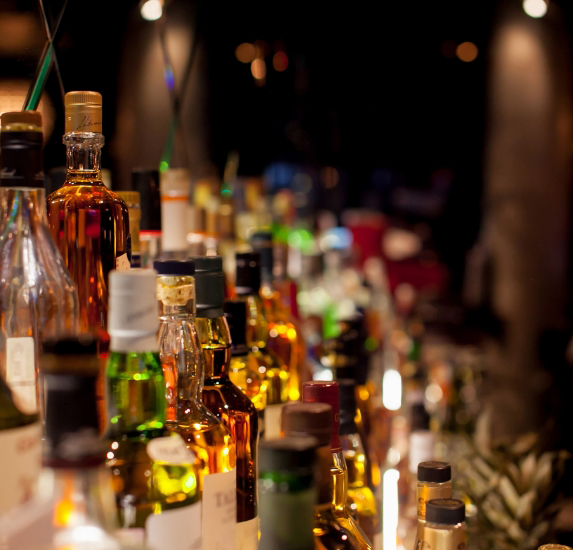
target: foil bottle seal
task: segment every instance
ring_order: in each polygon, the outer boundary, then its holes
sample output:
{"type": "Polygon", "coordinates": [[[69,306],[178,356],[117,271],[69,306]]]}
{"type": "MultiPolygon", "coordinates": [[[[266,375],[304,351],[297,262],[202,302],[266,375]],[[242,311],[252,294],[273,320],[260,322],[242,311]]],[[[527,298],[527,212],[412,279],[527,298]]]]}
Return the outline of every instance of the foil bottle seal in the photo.
{"type": "Polygon", "coordinates": [[[332,407],[332,427],[331,450],[333,453],[342,451],[342,445],[339,432],[340,430],[340,403],[339,384],[334,381],[312,381],[303,383],[302,396],[303,403],[326,403],[332,407]]]}
{"type": "Polygon", "coordinates": [[[91,91],[75,91],[69,92],[65,95],[65,133],[83,132],[102,133],[102,97],[100,93],[91,91]]]}

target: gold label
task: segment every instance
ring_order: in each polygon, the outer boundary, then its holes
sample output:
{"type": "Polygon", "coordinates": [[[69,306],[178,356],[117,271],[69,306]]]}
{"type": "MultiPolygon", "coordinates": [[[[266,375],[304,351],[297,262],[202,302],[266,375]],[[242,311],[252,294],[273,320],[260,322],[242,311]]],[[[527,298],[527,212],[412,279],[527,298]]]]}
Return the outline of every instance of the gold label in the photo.
{"type": "Polygon", "coordinates": [[[467,545],[466,540],[466,532],[464,523],[448,528],[436,528],[433,523],[429,525],[424,522],[420,522],[417,535],[417,539],[415,545],[415,550],[466,550],[467,545]]]}

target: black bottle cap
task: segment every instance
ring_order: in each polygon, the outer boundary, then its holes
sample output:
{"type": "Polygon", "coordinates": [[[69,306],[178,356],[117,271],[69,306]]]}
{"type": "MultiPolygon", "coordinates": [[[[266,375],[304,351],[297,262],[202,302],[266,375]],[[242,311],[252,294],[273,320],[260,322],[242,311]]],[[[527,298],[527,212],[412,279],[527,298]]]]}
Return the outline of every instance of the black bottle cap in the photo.
{"type": "Polygon", "coordinates": [[[140,192],[140,206],[141,212],[140,231],[161,231],[161,214],[159,173],[157,170],[145,169],[135,169],[132,173],[132,190],[140,192]]]}
{"type": "Polygon", "coordinates": [[[232,355],[246,355],[249,350],[246,343],[247,306],[246,302],[235,300],[230,300],[224,302],[224,311],[230,331],[232,343],[232,355]]]}
{"type": "Polygon", "coordinates": [[[262,281],[267,283],[272,282],[273,278],[274,259],[273,258],[273,248],[272,233],[269,231],[257,231],[251,237],[251,245],[255,251],[260,253],[261,269],[261,277],[262,281]]]}
{"type": "Polygon", "coordinates": [[[223,306],[225,297],[224,279],[222,257],[218,256],[191,257],[195,264],[196,316],[200,318],[214,318],[224,316],[223,306]]]}
{"type": "Polygon", "coordinates": [[[319,441],[313,437],[284,437],[284,438],[269,440],[262,440],[259,444],[259,472],[276,471],[297,471],[301,474],[311,475],[316,461],[316,448],[319,447],[319,441]]]}
{"type": "Polygon", "coordinates": [[[189,276],[193,276],[195,273],[195,262],[190,259],[188,260],[158,260],[154,261],[153,266],[159,275],[178,276],[176,275],[189,276]]]}
{"type": "Polygon", "coordinates": [[[332,414],[332,407],[325,403],[310,403],[295,402],[284,405],[281,414],[281,430],[285,436],[300,437],[313,437],[317,439],[320,446],[325,446],[330,445],[332,436],[332,427],[333,423],[332,414]]]}
{"type": "Polygon", "coordinates": [[[236,253],[236,271],[235,290],[237,295],[254,295],[258,294],[261,286],[261,264],[259,252],[250,252],[246,253],[236,253]]]}
{"type": "Polygon", "coordinates": [[[443,483],[451,480],[451,467],[449,463],[437,461],[426,461],[418,464],[417,477],[418,481],[427,482],[443,483]]]}
{"type": "Polygon", "coordinates": [[[356,394],[355,395],[356,385],[356,381],[349,379],[336,379],[339,385],[340,397],[340,435],[345,435],[357,433],[357,427],[355,421],[355,417],[357,409],[356,394]]]}
{"type": "Polygon", "coordinates": [[[451,525],[455,525],[465,521],[465,505],[460,499],[436,499],[428,501],[426,507],[426,522],[451,525]]]}

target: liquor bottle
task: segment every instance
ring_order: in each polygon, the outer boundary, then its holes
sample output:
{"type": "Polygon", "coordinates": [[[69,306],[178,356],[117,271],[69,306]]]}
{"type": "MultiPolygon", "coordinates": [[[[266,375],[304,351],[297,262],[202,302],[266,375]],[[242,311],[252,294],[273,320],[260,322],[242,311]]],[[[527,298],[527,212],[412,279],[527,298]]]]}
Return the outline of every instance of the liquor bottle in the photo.
{"type": "MultiPolygon", "coordinates": [[[[28,419],[20,425],[30,424],[33,415],[38,412],[43,416],[40,363],[41,343],[45,338],[52,338],[69,331],[77,331],[78,311],[78,295],[71,277],[49,232],[45,209],[42,145],[43,140],[41,115],[34,111],[1,114],[0,143],[2,153],[0,169],[0,209],[2,216],[0,223],[0,279],[2,283],[0,293],[0,375],[11,390],[15,405],[28,419]]],[[[10,412],[9,417],[16,413],[10,412]]]]}
{"type": "MultiPolygon", "coordinates": [[[[117,194],[107,189],[101,178],[101,151],[104,141],[102,133],[102,96],[96,92],[70,92],[65,95],[65,134],[63,140],[67,150],[67,178],[63,187],[48,196],[47,201],[48,219],[50,231],[77,286],[79,297],[79,327],[82,332],[106,333],[107,327],[108,297],[108,274],[113,269],[129,269],[129,222],[127,206],[117,194]]],[[[102,346],[107,339],[107,334],[101,334],[102,346]]]]}
{"type": "Polygon", "coordinates": [[[331,405],[321,403],[304,403],[297,402],[287,404],[283,409],[281,419],[281,431],[285,438],[315,438],[318,444],[316,452],[317,463],[316,476],[318,497],[314,510],[314,525],[313,530],[316,548],[321,549],[334,550],[357,549],[362,547],[353,533],[338,520],[333,502],[334,486],[331,473],[332,459],[331,447],[333,414],[331,405]]]}
{"type": "Polygon", "coordinates": [[[141,200],[139,192],[135,191],[118,191],[117,193],[123,201],[124,200],[128,208],[129,225],[130,229],[131,245],[131,251],[130,266],[133,268],[137,268],[141,267],[141,252],[140,229],[141,213],[140,202],[141,200]]]}
{"type": "Polygon", "coordinates": [[[204,405],[201,398],[204,376],[204,366],[199,339],[195,325],[195,284],[194,279],[195,265],[192,260],[182,261],[155,261],[154,266],[157,273],[157,294],[160,310],[159,353],[167,385],[167,424],[182,437],[189,449],[195,453],[201,461],[202,513],[202,549],[215,550],[219,548],[234,548],[236,533],[236,460],[235,445],[228,430],[204,405]]]}
{"type": "Polygon", "coordinates": [[[339,433],[340,419],[339,387],[337,382],[321,381],[312,381],[303,383],[302,399],[306,403],[317,402],[330,404],[332,408],[332,420],[331,457],[332,461],[331,468],[331,473],[333,477],[333,503],[336,517],[339,523],[354,535],[362,549],[372,549],[372,544],[353,518],[347,509],[348,487],[348,471],[343,453],[342,444],[339,433]]]}
{"type": "Polygon", "coordinates": [[[196,323],[205,363],[205,378],[202,396],[203,402],[229,430],[236,446],[237,462],[237,550],[249,550],[258,548],[258,532],[259,528],[257,486],[258,419],[256,408],[252,402],[229,378],[229,367],[231,359],[231,338],[223,310],[224,298],[224,277],[222,269],[222,257],[194,257],[197,309],[196,323]]]}
{"type": "Polygon", "coordinates": [[[265,373],[267,381],[267,403],[265,411],[265,423],[264,438],[269,439],[280,437],[280,418],[283,405],[289,401],[289,375],[287,366],[275,353],[266,347],[268,336],[268,322],[260,295],[261,283],[261,276],[260,253],[254,253],[236,253],[236,264],[235,291],[238,300],[244,301],[247,306],[247,344],[250,348],[252,356],[258,361],[260,370],[265,373]]]}
{"type": "Polygon", "coordinates": [[[315,550],[313,529],[314,523],[314,511],[318,496],[314,473],[316,462],[316,451],[318,440],[311,437],[286,437],[284,438],[261,442],[260,448],[259,467],[260,504],[261,510],[261,533],[260,550],[315,550]]]}
{"type": "Polygon", "coordinates": [[[355,420],[357,409],[355,391],[356,385],[353,380],[341,379],[338,381],[340,393],[340,435],[344,456],[348,470],[348,495],[351,509],[359,525],[371,541],[375,550],[382,550],[382,531],[381,518],[378,513],[379,506],[368,483],[368,462],[355,420]]]}
{"type": "Polygon", "coordinates": [[[459,500],[447,498],[429,500],[426,505],[426,522],[423,527],[421,539],[417,539],[415,550],[457,550],[465,548],[467,543],[465,520],[465,506],[463,502],[459,500]]]}
{"type": "Polygon", "coordinates": [[[188,170],[180,168],[178,169],[169,169],[162,173],[160,186],[161,198],[161,241],[162,257],[172,259],[186,259],[188,255],[188,244],[187,240],[188,226],[188,216],[190,192],[190,176],[188,170]]]}
{"type": "Polygon", "coordinates": [[[140,209],[141,215],[139,237],[140,235],[141,259],[141,267],[150,269],[153,265],[153,261],[160,257],[161,247],[161,205],[159,179],[159,173],[157,170],[137,169],[132,172],[132,189],[140,193],[140,209]]]}
{"type": "Polygon", "coordinates": [[[110,274],[110,299],[109,327],[111,340],[107,369],[106,399],[108,418],[106,437],[110,444],[107,463],[113,474],[119,520],[123,538],[145,540],[149,547],[159,550],[163,548],[178,549],[199,548],[201,544],[201,522],[200,463],[179,435],[167,429],[165,417],[165,382],[158,353],[157,334],[159,326],[156,296],[156,273],[152,270],[135,270],[126,272],[114,271],[110,274]]]}

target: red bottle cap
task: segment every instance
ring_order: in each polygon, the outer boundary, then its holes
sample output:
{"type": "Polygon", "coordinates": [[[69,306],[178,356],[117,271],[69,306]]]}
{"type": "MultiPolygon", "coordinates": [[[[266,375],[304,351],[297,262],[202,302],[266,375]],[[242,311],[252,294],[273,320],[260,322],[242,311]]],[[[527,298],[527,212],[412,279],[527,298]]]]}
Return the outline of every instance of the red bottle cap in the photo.
{"type": "Polygon", "coordinates": [[[332,429],[331,448],[332,452],[337,452],[342,451],[342,444],[339,436],[340,420],[340,409],[339,400],[340,402],[339,386],[338,382],[332,381],[313,381],[303,383],[302,392],[302,401],[305,403],[326,403],[332,407],[332,429]]]}

